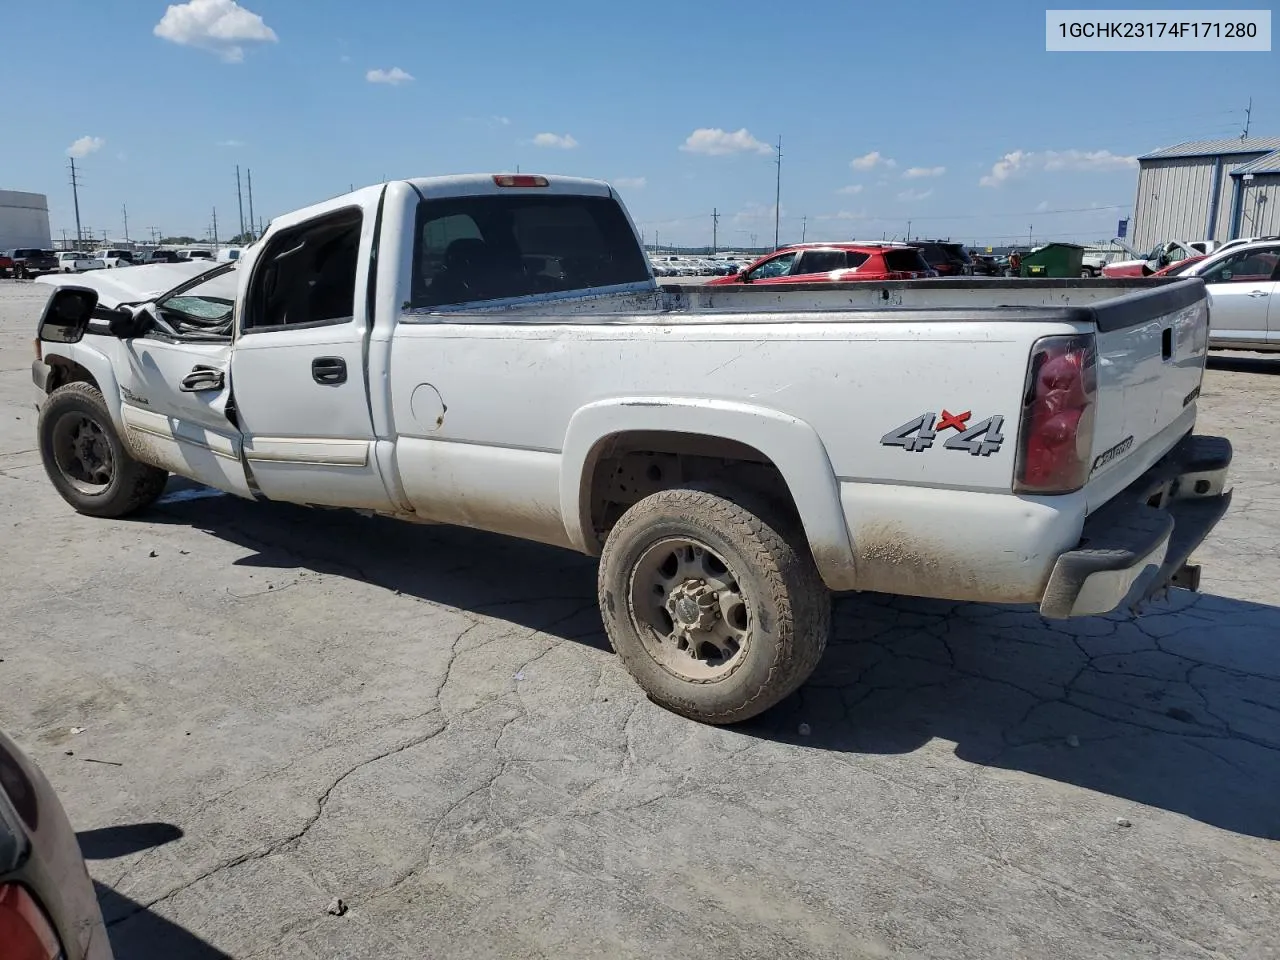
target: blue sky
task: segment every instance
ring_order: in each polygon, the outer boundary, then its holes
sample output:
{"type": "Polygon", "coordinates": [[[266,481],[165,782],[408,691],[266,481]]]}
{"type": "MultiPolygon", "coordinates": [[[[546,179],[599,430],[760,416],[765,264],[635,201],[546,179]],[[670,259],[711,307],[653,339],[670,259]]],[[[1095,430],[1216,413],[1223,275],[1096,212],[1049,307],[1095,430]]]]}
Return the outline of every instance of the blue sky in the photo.
{"type": "MultiPolygon", "coordinates": [[[[1022,2],[878,4],[813,0],[801,5],[707,2],[432,2],[306,0],[195,0],[187,4],[62,0],[54,23],[45,3],[11,3],[0,32],[0,89],[6,90],[0,153],[0,188],[48,193],[55,235],[75,229],[65,163],[72,147],[80,156],[82,222],[97,233],[122,234],[121,205],[128,204],[131,236],[206,232],[215,205],[224,236],[238,223],[234,165],[253,169],[256,212],[267,218],[367,183],[398,177],[512,169],[600,177],[616,182],[649,241],[709,243],[712,209],[719,209],[721,246],[772,243],[774,170],[768,144],[783,136],[782,241],[817,238],[900,236],[905,232],[1000,242],[1021,237],[1108,238],[1133,199],[1136,154],[1185,139],[1239,134],[1252,95],[1254,135],[1280,135],[1280,54],[1045,53],[1044,6],[1022,2]]],[[[1267,6],[1238,1],[1223,8],[1267,6]]]]}

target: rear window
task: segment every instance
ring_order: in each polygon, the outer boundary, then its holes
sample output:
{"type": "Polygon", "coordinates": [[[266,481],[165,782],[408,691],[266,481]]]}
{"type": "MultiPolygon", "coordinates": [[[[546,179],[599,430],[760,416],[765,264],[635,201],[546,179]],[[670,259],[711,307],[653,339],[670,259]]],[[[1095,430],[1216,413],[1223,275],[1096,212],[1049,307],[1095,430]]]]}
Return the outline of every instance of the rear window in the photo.
{"type": "Polygon", "coordinates": [[[633,232],[619,205],[609,197],[523,195],[468,197],[422,201],[418,206],[411,306],[426,307],[569,291],[649,280],[649,270],[633,232]]]}
{"type": "Polygon", "coordinates": [[[886,250],[883,254],[886,266],[889,271],[919,272],[930,269],[930,263],[923,259],[920,251],[912,250],[896,249],[898,250],[886,250]]]}
{"type": "Polygon", "coordinates": [[[855,269],[861,266],[868,261],[871,255],[861,252],[850,251],[846,253],[847,263],[847,268],[851,269],[855,269]]]}
{"type": "Polygon", "coordinates": [[[802,274],[808,274],[827,273],[846,268],[847,263],[846,254],[842,251],[806,251],[802,255],[797,273],[802,274]]]}

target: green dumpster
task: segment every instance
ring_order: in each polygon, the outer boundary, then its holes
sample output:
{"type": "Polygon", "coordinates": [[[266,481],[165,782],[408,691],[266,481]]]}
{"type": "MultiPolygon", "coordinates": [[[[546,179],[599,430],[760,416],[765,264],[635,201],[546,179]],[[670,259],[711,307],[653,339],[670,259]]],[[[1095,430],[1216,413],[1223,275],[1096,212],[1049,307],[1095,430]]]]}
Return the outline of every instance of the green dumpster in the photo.
{"type": "Polygon", "coordinates": [[[1085,247],[1075,244],[1054,242],[1036,248],[1021,257],[1020,277],[1051,277],[1058,278],[1081,277],[1083,270],[1082,260],[1085,247]]]}

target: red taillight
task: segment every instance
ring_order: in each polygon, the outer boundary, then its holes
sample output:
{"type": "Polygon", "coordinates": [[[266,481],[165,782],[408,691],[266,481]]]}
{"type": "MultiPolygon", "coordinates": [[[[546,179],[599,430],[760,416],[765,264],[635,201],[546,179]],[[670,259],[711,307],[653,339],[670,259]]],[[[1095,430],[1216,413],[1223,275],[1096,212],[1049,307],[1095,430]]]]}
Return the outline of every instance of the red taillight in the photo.
{"type": "Polygon", "coordinates": [[[1016,492],[1042,494],[1059,494],[1072,492],[1084,486],[1088,479],[1092,446],[1097,393],[1096,374],[1096,342],[1093,334],[1045,337],[1033,346],[1023,406],[1015,485],[1016,492]]]}
{"type": "Polygon", "coordinates": [[[4,960],[53,960],[63,956],[58,938],[40,907],[24,887],[14,884],[0,886],[0,943],[4,960]]]}
{"type": "Polygon", "coordinates": [[[496,185],[500,187],[534,188],[539,187],[548,187],[549,183],[546,177],[538,175],[505,174],[503,175],[494,175],[493,180],[496,185]]]}

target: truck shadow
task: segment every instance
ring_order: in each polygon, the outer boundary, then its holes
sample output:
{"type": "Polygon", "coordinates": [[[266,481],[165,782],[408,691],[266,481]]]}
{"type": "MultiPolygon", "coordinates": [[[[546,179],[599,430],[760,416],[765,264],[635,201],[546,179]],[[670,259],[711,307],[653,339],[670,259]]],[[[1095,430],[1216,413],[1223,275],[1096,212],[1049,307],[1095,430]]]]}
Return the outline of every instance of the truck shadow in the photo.
{"type": "Polygon", "coordinates": [[[230,956],[184,928],[103,884],[94,881],[95,892],[108,926],[108,934],[115,960],[151,960],[162,957],[168,960],[233,960],[230,956]]]}
{"type": "MultiPolygon", "coordinates": [[[[1123,615],[1062,622],[1045,621],[1031,608],[858,595],[836,599],[833,640],[815,675],[797,695],[736,730],[744,735],[811,749],[877,754],[912,752],[936,737],[954,743],[957,757],[976,764],[1021,771],[1179,813],[1222,829],[1279,840],[1280,836],[1280,608],[1177,591],[1136,619],[1123,615]]],[[[146,519],[193,526],[254,551],[238,563],[257,567],[308,570],[351,577],[420,599],[492,616],[608,651],[594,603],[595,561],[563,550],[459,528],[419,526],[382,518],[220,497],[192,500],[166,495],[146,519]]]]}

